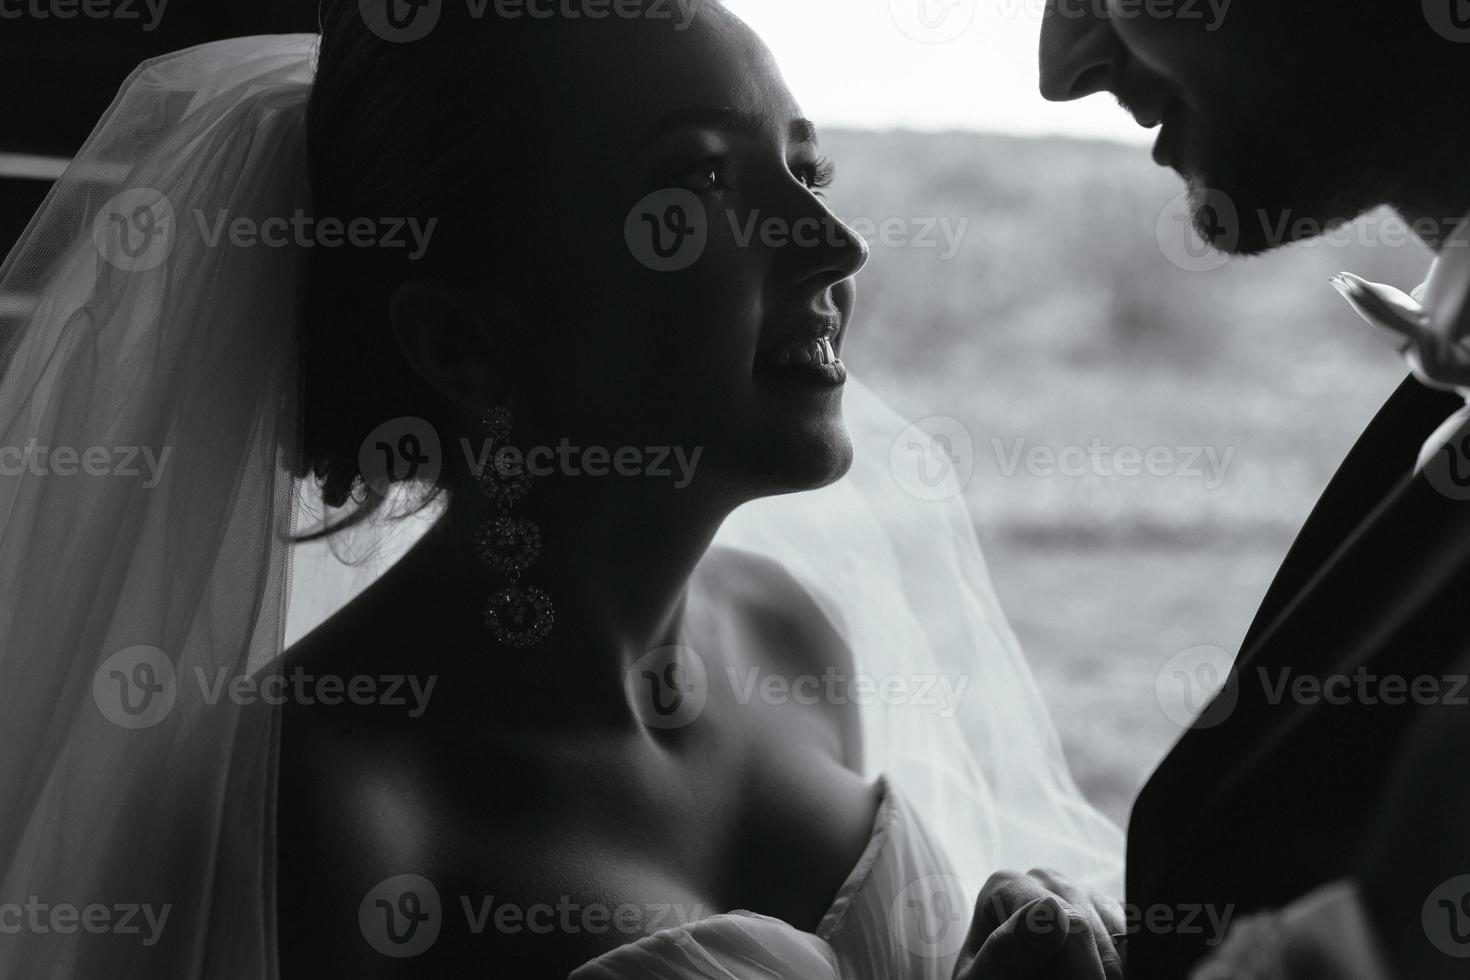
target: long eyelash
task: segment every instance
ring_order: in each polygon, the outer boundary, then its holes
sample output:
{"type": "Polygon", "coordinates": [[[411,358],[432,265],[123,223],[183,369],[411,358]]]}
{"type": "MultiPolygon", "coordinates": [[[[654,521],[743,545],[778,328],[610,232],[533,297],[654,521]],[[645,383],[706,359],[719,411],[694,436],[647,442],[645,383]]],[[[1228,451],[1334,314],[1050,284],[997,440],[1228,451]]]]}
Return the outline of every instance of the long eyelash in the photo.
{"type": "Polygon", "coordinates": [[[822,189],[830,187],[835,182],[836,168],[834,162],[829,158],[823,157],[814,164],[804,168],[810,187],[814,189],[822,189]]]}

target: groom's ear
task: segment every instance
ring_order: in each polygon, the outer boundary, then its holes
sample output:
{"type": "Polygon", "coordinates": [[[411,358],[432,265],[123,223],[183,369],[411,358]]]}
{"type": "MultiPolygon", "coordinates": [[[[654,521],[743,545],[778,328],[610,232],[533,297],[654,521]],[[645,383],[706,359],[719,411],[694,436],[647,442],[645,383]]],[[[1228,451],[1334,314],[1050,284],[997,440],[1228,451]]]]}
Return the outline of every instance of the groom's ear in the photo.
{"type": "Polygon", "coordinates": [[[513,314],[457,285],[437,279],[420,278],[406,281],[395,289],[390,300],[390,321],[400,350],[414,371],[436,390],[455,403],[477,410],[510,401],[506,368],[513,314]]]}

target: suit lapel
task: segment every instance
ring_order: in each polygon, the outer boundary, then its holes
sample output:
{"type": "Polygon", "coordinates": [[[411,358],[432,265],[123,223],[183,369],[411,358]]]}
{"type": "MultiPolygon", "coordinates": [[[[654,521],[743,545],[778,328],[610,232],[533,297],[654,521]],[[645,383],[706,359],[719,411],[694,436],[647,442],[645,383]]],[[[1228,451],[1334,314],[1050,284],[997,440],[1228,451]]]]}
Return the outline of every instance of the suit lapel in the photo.
{"type": "Polygon", "coordinates": [[[1464,404],[1458,397],[1426,388],[1409,376],[1379,412],[1329,484],[1288,553],[1262,603],[1242,645],[1242,653],[1250,651],[1271,624],[1383,501],[1408,480],[1423,442],[1446,418],[1464,404]]]}
{"type": "Polygon", "coordinates": [[[1397,641],[1416,632],[1447,586],[1462,580],[1470,566],[1470,504],[1442,494],[1421,475],[1407,481],[1283,607],[1280,613],[1241,654],[1236,667],[1235,706],[1225,723],[1209,729],[1191,731],[1178,746],[1199,762],[1210,759],[1208,789],[1196,799],[1229,797],[1237,779],[1246,778],[1320,705],[1272,693],[1271,677],[1284,671],[1318,678],[1351,674],[1361,665],[1377,673],[1434,674],[1450,650],[1447,642],[1430,649],[1397,641]]]}
{"type": "Polygon", "coordinates": [[[1129,900],[1154,894],[1156,886],[1178,872],[1180,855],[1208,852],[1242,799],[1268,809],[1275,803],[1252,792],[1252,781],[1276,770],[1270,766],[1316,718],[1344,719],[1343,709],[1329,709],[1270,693],[1284,670],[1295,676],[1351,675],[1360,665],[1405,674],[1434,673],[1437,660],[1454,653],[1453,637],[1425,643],[1425,624],[1444,621],[1443,608],[1463,606],[1459,593],[1470,583],[1470,505],[1440,493],[1423,475],[1410,475],[1422,442],[1461,402],[1411,381],[1385,407],[1336,477],[1291,552],[1254,623],[1220,704],[1228,708],[1219,724],[1189,730],[1150,780],[1135,809],[1129,859],[1129,900]]]}

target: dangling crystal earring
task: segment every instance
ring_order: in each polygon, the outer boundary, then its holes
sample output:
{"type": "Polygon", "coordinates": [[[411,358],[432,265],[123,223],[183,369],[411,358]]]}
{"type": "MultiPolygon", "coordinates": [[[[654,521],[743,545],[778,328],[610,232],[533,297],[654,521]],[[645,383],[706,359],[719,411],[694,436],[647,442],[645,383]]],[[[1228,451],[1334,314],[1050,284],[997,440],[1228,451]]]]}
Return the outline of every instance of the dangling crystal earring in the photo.
{"type": "Polygon", "coordinates": [[[523,468],[512,471],[503,470],[497,457],[507,447],[512,416],[507,408],[497,407],[487,412],[484,418],[487,458],[479,477],[479,487],[497,507],[498,514],[478,529],[474,541],[476,553],[490,566],[509,577],[508,587],[491,596],[483,612],[484,622],[497,641],[507,646],[518,648],[535,646],[549,634],[554,624],[555,608],[547,594],[539,588],[519,585],[521,574],[541,555],[542,543],[540,528],[530,520],[510,516],[510,508],[528,492],[532,481],[523,468]]]}

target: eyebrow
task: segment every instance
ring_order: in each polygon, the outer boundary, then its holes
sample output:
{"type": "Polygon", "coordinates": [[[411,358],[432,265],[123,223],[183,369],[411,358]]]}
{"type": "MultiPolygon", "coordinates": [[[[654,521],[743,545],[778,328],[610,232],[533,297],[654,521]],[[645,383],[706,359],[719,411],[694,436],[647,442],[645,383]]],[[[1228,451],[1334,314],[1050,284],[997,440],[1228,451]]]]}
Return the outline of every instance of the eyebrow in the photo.
{"type": "MultiPolygon", "coordinates": [[[[696,106],[679,109],[670,113],[652,127],[638,144],[641,148],[671,132],[689,128],[710,128],[745,134],[758,134],[767,128],[768,118],[760,114],[729,107],[696,106]]],[[[797,118],[788,125],[789,138],[795,143],[818,144],[817,128],[810,119],[797,118]]]]}

